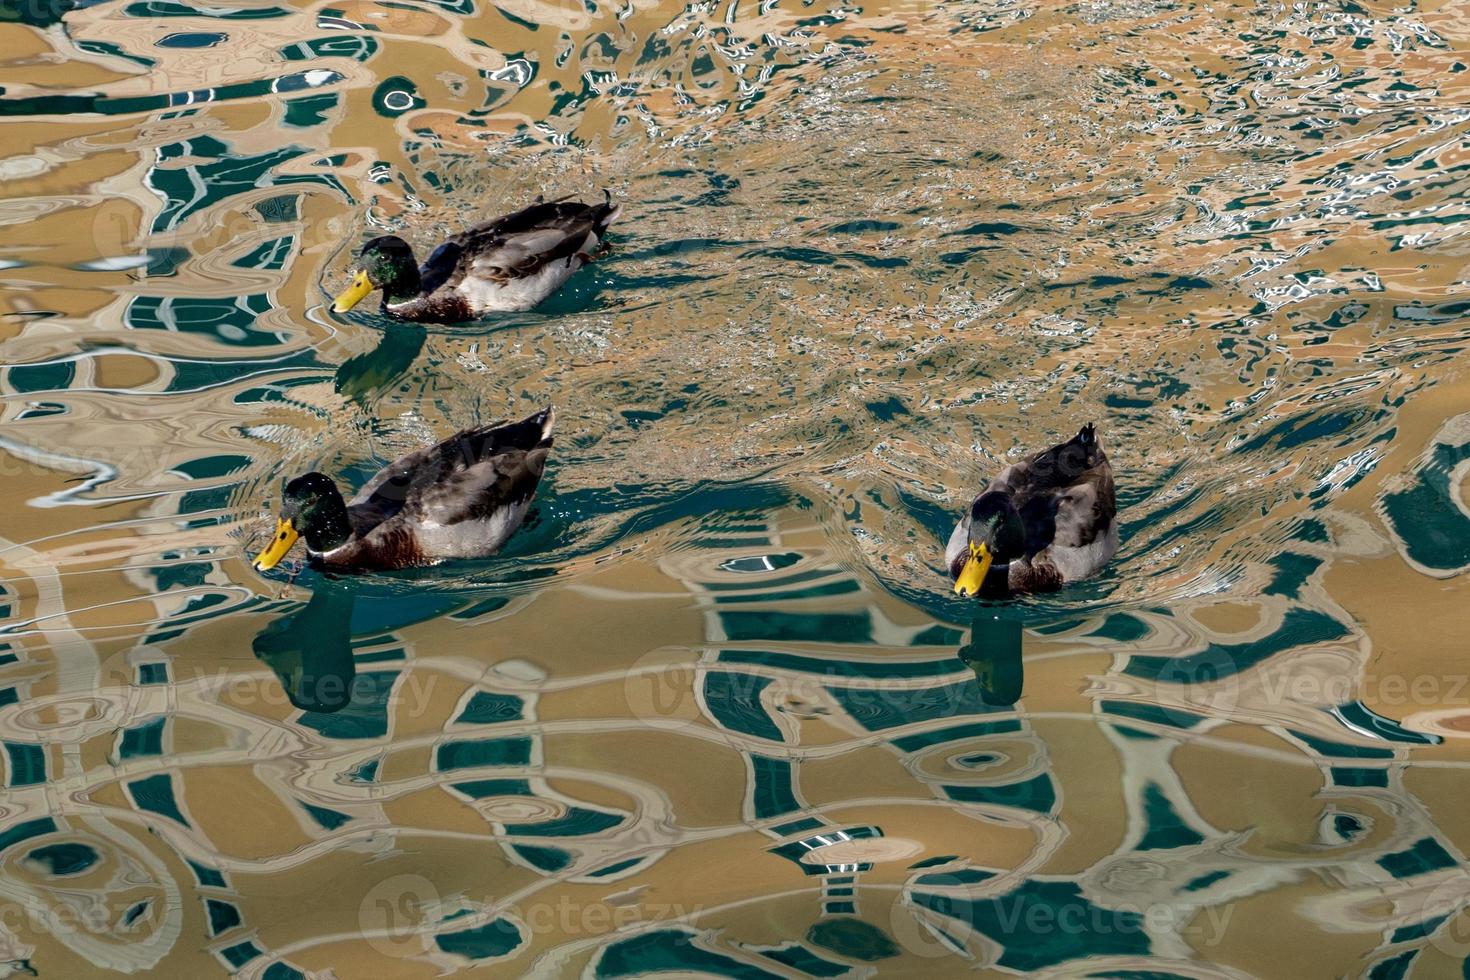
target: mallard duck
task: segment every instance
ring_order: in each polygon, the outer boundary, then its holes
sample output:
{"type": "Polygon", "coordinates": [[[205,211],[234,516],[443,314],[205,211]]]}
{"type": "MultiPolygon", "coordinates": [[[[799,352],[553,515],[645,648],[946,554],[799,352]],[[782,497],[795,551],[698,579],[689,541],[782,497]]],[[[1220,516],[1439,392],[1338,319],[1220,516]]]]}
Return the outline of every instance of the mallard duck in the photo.
{"type": "Polygon", "coordinates": [[[1071,439],[1006,468],[972,503],[948,540],[945,556],[956,594],[977,595],[983,590],[996,595],[1050,591],[1097,573],[1111,559],[1118,545],[1115,490],[1111,468],[1092,424],[1087,424],[1071,439]]]}
{"type": "Polygon", "coordinates": [[[280,517],[270,544],[255,558],[255,568],[263,572],[278,564],[303,536],[313,564],[347,570],[382,570],[437,563],[445,559],[486,557],[496,552],[522,523],[540,480],[552,442],[554,409],[550,407],[517,423],[463,430],[440,444],[410,453],[379,471],[346,503],[333,479],[315,471],[293,479],[285,487],[280,517]]]}
{"type": "Polygon", "coordinates": [[[566,280],[591,259],[621,209],[604,190],[605,202],[593,205],[565,199],[539,203],[470,228],[440,244],[420,267],[411,246],[397,235],[380,236],[365,243],[359,250],[359,266],[349,287],[335,298],[332,309],[339,314],[350,310],[377,288],[383,291],[383,310],[392,317],[419,322],[450,323],[467,321],[487,313],[529,311],[555,292],[566,280]]]}

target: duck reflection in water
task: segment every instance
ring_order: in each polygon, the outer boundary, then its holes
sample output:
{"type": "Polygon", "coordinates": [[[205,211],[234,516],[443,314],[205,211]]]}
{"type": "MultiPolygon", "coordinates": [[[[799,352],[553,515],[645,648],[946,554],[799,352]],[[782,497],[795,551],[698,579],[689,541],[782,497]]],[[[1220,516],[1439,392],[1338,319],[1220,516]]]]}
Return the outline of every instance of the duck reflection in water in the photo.
{"type": "Polygon", "coordinates": [[[373,398],[396,381],[411,367],[424,345],[427,333],[422,326],[410,323],[392,322],[384,329],[380,343],[373,350],[347,359],[337,369],[334,382],[336,391],[365,409],[373,398]]]}
{"type": "Polygon", "coordinates": [[[252,652],[278,676],[290,702],[300,710],[326,713],[338,712],[350,703],[355,679],[355,669],[350,628],[356,593],[343,583],[323,578],[305,606],[268,624],[254,639],[252,652]]]}
{"type": "Polygon", "coordinates": [[[1021,698],[1023,685],[1022,624],[1013,611],[981,610],[972,619],[969,641],[958,650],[958,658],[973,671],[984,703],[994,706],[1011,706],[1021,698]]]}

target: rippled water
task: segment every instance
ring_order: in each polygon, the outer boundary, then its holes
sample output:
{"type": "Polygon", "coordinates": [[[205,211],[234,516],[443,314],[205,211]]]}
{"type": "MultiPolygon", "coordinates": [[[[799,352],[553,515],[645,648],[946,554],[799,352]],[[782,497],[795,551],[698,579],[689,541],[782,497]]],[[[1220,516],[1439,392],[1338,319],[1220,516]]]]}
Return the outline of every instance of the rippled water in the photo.
{"type": "Polygon", "coordinates": [[[1008,974],[1103,977],[1460,977],[1470,940],[1465,798],[1470,567],[1470,299],[1470,24],[1457,4],[1090,2],[833,3],[762,0],[686,4],[444,0],[213,5],[192,0],[0,0],[0,371],[5,635],[0,640],[0,976],[356,977],[689,975],[783,977],[1008,974]],[[282,479],[315,467],[356,483],[386,460],[468,423],[523,414],[553,400],[559,441],[528,526],[497,559],[393,576],[256,575],[245,558],[268,530],[282,479]],[[538,312],[430,330],[325,310],[357,241],[388,228],[429,247],[436,233],[533,198],[608,189],[627,204],[609,252],[538,312]],[[954,515],[990,472],[1095,420],[1118,474],[1122,549],[1104,576],[1055,595],[993,607],[950,595],[940,553],[954,515]]]}

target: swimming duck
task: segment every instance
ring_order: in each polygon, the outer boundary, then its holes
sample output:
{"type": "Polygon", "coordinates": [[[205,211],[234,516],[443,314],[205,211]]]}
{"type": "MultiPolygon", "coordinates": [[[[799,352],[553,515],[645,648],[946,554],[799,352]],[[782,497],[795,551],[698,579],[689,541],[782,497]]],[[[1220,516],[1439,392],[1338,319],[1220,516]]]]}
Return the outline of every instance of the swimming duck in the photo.
{"type": "Polygon", "coordinates": [[[295,478],[285,486],[280,519],[269,545],[255,558],[254,567],[261,572],[276,566],[303,536],[311,563],[343,570],[382,570],[437,563],[445,559],[486,557],[496,552],[522,523],[542,475],[551,445],[555,410],[551,406],[521,421],[501,426],[465,429],[442,443],[407,454],[374,475],[347,503],[333,480],[317,471],[295,478]]]}
{"type": "Polygon", "coordinates": [[[359,251],[360,262],[350,286],[335,298],[332,308],[337,314],[349,311],[377,288],[383,291],[383,310],[392,317],[419,322],[452,323],[467,321],[490,312],[529,311],[552,294],[592,257],[621,209],[604,190],[605,201],[594,206],[566,199],[542,202],[470,228],[440,244],[420,267],[411,246],[397,235],[380,236],[365,243],[359,251]]]}
{"type": "Polygon", "coordinates": [[[982,590],[997,595],[1050,591],[1097,573],[1111,559],[1118,545],[1115,490],[1111,468],[1092,424],[1087,424],[1071,439],[1006,468],[972,503],[948,540],[945,556],[956,594],[977,596],[982,590]]]}

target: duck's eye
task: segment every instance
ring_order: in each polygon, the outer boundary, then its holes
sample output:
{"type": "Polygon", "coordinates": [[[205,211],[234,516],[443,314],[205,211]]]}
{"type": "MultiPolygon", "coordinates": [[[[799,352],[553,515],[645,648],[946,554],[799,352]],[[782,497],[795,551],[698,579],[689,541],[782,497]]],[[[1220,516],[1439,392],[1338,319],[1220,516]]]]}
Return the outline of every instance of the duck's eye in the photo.
{"type": "Polygon", "coordinates": [[[281,532],[279,536],[279,540],[285,540],[286,536],[286,535],[285,531],[281,532]]]}

